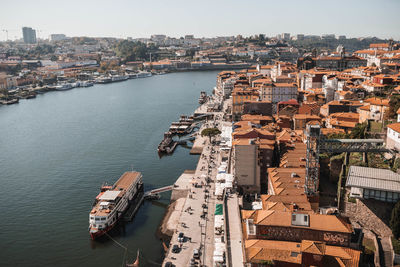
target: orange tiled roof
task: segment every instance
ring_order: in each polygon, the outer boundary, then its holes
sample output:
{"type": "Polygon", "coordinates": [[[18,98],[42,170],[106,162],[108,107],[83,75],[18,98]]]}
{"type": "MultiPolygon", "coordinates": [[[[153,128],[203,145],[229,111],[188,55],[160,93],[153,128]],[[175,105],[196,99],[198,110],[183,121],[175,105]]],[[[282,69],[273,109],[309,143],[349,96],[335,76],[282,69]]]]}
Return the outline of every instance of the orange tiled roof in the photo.
{"type": "Polygon", "coordinates": [[[400,122],[397,123],[389,124],[387,127],[399,133],[400,133],[400,122]]]}
{"type": "Polygon", "coordinates": [[[305,228],[314,230],[334,232],[347,233],[352,233],[352,227],[350,223],[345,221],[344,219],[334,215],[313,214],[309,214],[310,217],[309,222],[309,226],[296,226],[292,225],[292,212],[286,212],[266,210],[257,210],[250,214],[242,214],[244,219],[248,219],[250,218],[254,220],[254,224],[258,225],[275,226],[290,227],[301,228],[305,228]]]}

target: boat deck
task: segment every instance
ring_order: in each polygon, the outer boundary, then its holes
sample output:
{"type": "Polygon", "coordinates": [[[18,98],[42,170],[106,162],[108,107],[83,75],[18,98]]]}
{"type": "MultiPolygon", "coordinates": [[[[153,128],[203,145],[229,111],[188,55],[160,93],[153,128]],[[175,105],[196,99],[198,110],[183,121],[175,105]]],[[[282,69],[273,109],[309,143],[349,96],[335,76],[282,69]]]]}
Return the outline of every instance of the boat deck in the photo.
{"type": "Polygon", "coordinates": [[[114,190],[125,190],[129,188],[132,184],[136,182],[136,181],[140,176],[140,172],[125,172],[118,180],[115,184],[115,186],[114,190]]]}

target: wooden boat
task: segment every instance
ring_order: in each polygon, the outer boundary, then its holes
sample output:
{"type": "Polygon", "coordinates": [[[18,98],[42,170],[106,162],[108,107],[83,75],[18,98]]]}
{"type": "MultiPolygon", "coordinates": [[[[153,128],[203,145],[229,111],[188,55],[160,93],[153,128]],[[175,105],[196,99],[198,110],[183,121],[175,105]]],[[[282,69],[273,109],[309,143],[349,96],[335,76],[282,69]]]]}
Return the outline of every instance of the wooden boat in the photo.
{"type": "Polygon", "coordinates": [[[139,258],[140,254],[138,249],[137,253],[137,257],[135,261],[136,262],[134,262],[131,264],[126,264],[126,267],[139,267],[139,258]]]}

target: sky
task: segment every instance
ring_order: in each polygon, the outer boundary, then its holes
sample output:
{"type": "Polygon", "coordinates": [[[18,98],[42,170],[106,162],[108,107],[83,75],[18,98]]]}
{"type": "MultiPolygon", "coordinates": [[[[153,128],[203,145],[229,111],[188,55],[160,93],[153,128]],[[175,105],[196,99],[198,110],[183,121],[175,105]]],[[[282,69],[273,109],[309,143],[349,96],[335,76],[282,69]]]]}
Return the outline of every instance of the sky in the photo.
{"type": "Polygon", "coordinates": [[[51,33],[62,33],[68,36],[115,37],[122,38],[131,37],[136,38],[149,37],[153,34],[164,34],[174,37],[179,37],[188,34],[193,34],[197,37],[235,36],[239,34],[246,36],[262,33],[271,36],[285,32],[294,34],[329,34],[344,35],[348,37],[365,37],[372,36],[400,40],[400,0],[338,0],[334,1],[314,0],[205,0],[197,1],[187,0],[62,0],[0,0],[0,40],[6,40],[6,34],[4,30],[8,30],[9,39],[22,38],[22,27],[27,26],[36,29],[38,38],[48,38],[51,33]]]}

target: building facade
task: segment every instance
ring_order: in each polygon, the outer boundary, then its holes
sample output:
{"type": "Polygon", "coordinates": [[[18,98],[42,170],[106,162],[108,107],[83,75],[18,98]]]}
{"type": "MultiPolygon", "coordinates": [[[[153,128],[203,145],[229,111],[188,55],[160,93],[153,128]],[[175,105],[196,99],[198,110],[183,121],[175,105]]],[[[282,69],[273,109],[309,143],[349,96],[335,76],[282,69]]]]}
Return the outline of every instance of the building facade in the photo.
{"type": "Polygon", "coordinates": [[[33,29],[29,27],[24,27],[22,28],[24,43],[29,44],[35,44],[37,42],[36,35],[36,31],[33,29]]]}

